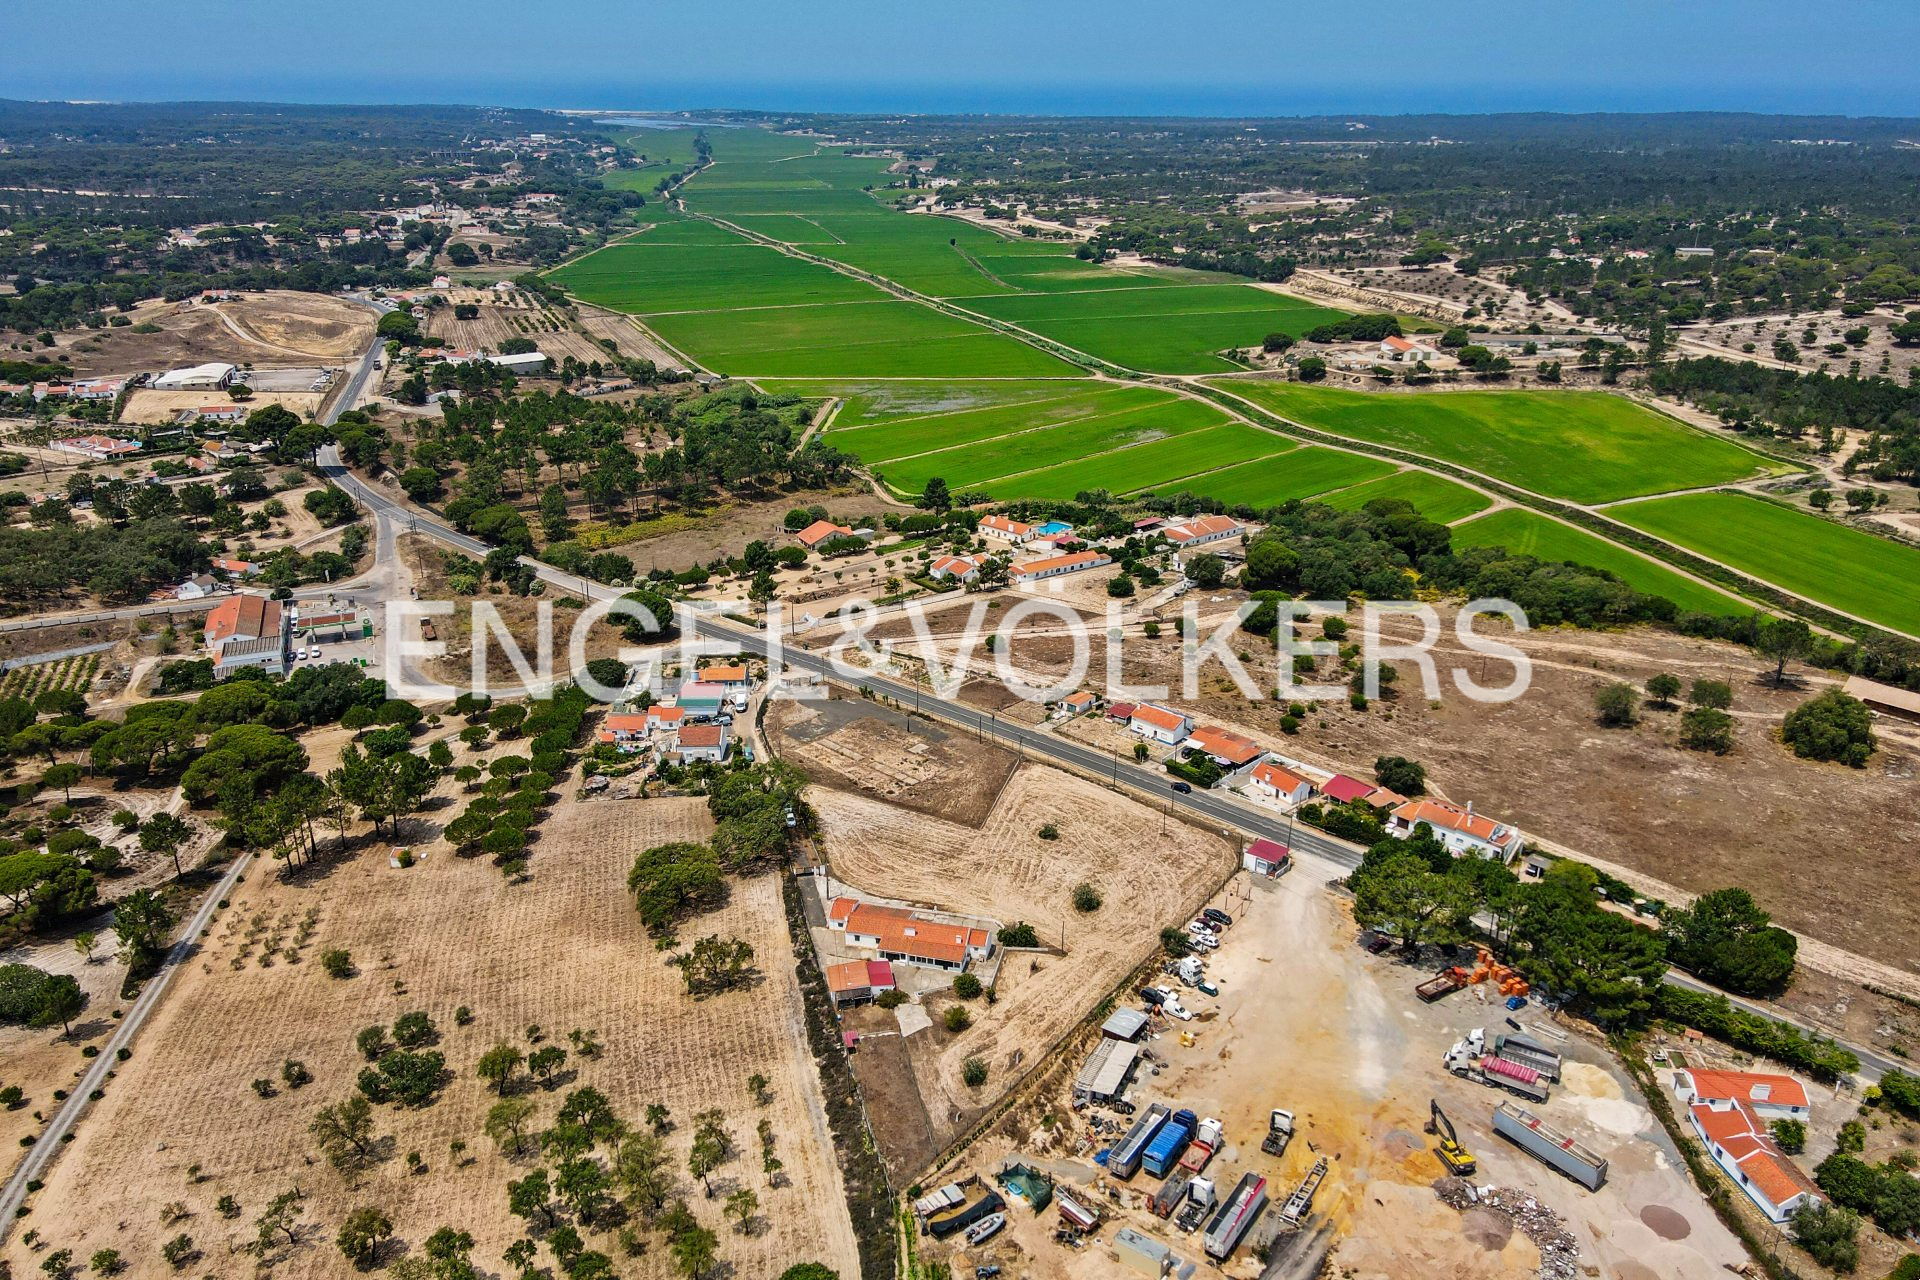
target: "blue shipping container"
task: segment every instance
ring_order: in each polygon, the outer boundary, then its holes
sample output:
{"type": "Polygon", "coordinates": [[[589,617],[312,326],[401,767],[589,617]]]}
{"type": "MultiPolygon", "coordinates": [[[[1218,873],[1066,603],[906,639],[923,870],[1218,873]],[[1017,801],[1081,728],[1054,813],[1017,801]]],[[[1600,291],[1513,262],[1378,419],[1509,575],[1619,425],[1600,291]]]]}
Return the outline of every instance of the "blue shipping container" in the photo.
{"type": "Polygon", "coordinates": [[[1172,1121],[1163,1127],[1145,1153],[1142,1164],[1146,1172],[1155,1177],[1164,1177],[1173,1169],[1189,1144],[1193,1130],[1186,1122],[1172,1121]]]}

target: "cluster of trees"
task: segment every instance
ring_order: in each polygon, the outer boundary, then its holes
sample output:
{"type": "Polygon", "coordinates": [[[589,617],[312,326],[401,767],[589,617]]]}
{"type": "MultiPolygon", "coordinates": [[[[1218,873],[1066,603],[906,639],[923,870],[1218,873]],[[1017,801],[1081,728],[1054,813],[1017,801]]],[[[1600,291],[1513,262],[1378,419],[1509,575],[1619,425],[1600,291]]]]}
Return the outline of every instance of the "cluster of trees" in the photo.
{"type": "Polygon", "coordinates": [[[804,777],[782,761],[758,765],[694,766],[679,777],[683,784],[704,785],[716,832],[709,843],[675,842],[647,849],[637,856],[628,876],[628,888],[644,925],[658,937],[669,936],[677,922],[723,904],[727,891],[726,875],[755,871],[784,856],[795,833],[811,830],[816,818],[803,799],[804,777]]]}
{"type": "Polygon", "coordinates": [[[1782,740],[1801,758],[1841,762],[1856,768],[1863,768],[1877,747],[1877,739],[1873,732],[1871,713],[1861,701],[1836,689],[1828,689],[1788,713],[1782,727],[1782,740]]]}
{"type": "Polygon", "coordinates": [[[478,765],[461,765],[454,774],[469,790],[479,791],[460,814],[448,823],[443,834],[462,856],[488,853],[508,878],[518,878],[526,872],[529,848],[538,837],[538,827],[552,799],[552,787],[571,768],[573,748],[580,738],[591,702],[579,688],[569,686],[543,702],[494,706],[484,695],[464,694],[453,709],[469,720],[461,738],[475,746],[491,732],[503,739],[527,738],[528,754],[504,754],[488,764],[484,782],[478,765]]]}

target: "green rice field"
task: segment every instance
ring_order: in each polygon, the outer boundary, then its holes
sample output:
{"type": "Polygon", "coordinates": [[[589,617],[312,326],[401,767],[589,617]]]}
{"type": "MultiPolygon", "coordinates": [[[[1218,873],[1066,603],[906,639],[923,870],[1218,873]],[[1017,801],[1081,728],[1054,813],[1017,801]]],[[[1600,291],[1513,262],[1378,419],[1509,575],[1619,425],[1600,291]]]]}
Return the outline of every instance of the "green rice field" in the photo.
{"type": "Polygon", "coordinates": [[[1295,422],[1348,437],[1409,450],[1462,465],[1543,495],[1586,504],[1721,483],[1790,469],[1734,444],[1698,431],[1618,396],[1596,392],[1478,391],[1409,395],[1361,392],[1270,381],[1238,380],[1218,385],[1295,422]]]}
{"type": "Polygon", "coordinates": [[[1681,609],[1727,616],[1753,612],[1755,607],[1711,587],[1703,585],[1604,539],[1521,508],[1506,508],[1453,527],[1451,539],[1456,550],[1489,545],[1548,561],[1567,561],[1609,571],[1636,590],[1673,600],[1681,609]]]}
{"type": "Polygon", "coordinates": [[[648,317],[648,324],[673,345],[696,356],[706,366],[727,376],[816,377],[835,373],[880,377],[1023,377],[1072,373],[1074,368],[1037,349],[908,301],[882,301],[677,313],[648,317]]]}
{"type": "MultiPolygon", "coordinates": [[[[996,492],[998,487],[987,482],[1076,460],[1093,458],[1222,425],[1226,418],[1211,405],[1167,396],[1158,401],[1110,410],[1055,425],[1022,430],[994,438],[918,454],[882,464],[877,468],[887,482],[905,492],[918,492],[930,477],[940,476],[952,487],[983,487],[996,492]]],[[[1270,447],[1284,447],[1284,440],[1262,431],[1270,447]]]]}
{"type": "Polygon", "coordinates": [[[1067,499],[1084,490],[1105,489],[1117,494],[1168,486],[1170,482],[1288,448],[1286,442],[1265,431],[1233,422],[1014,476],[986,486],[997,498],[1067,499]]]}
{"type": "Polygon", "coordinates": [[[1226,506],[1244,504],[1259,508],[1273,506],[1291,499],[1316,496],[1388,474],[1394,469],[1391,463],[1315,446],[1296,446],[1253,461],[1186,478],[1177,485],[1162,487],[1165,492],[1187,491],[1226,506]]]}
{"type": "Polygon", "coordinates": [[[1377,499],[1396,499],[1409,501],[1424,518],[1449,525],[1484,510],[1493,502],[1487,495],[1445,478],[1421,471],[1407,470],[1325,495],[1321,500],[1338,509],[1356,510],[1377,499]]]}
{"type": "Polygon", "coordinates": [[[1609,509],[1609,516],[1820,603],[1910,635],[1920,636],[1920,550],[1756,497],[1733,493],[1704,493],[1661,498],[1609,509]]]}

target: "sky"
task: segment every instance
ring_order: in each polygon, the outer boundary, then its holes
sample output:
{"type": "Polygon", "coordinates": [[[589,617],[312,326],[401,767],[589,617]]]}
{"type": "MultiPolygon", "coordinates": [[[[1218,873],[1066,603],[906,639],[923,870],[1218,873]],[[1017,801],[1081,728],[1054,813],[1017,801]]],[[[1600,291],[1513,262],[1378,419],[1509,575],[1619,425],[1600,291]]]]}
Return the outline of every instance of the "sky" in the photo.
{"type": "Polygon", "coordinates": [[[9,59],[0,97],[129,100],[234,99],[303,102],[423,102],[617,109],[729,107],[803,111],[1226,115],[1528,111],[1733,110],[1819,114],[1920,116],[1920,80],[1911,63],[1920,42],[1920,3],[1907,0],[1463,0],[1424,4],[1273,0],[468,0],[455,4],[372,0],[47,0],[8,7],[9,45],[50,55],[9,59]]]}

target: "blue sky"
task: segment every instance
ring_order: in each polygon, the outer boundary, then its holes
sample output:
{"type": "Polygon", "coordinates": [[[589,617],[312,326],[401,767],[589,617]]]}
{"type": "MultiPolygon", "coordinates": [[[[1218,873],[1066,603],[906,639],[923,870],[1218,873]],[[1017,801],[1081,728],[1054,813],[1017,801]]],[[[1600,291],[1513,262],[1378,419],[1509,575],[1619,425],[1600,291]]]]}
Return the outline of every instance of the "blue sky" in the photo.
{"type": "Polygon", "coordinates": [[[296,5],[283,0],[67,0],[11,7],[5,97],[476,103],[621,108],[728,106],[802,110],[1254,114],[1717,109],[1919,116],[1920,4],[1909,0],[1580,0],[1450,0],[1446,3],[1306,3],[1278,0],[465,0],[457,5],[358,0],[296,5]]]}

